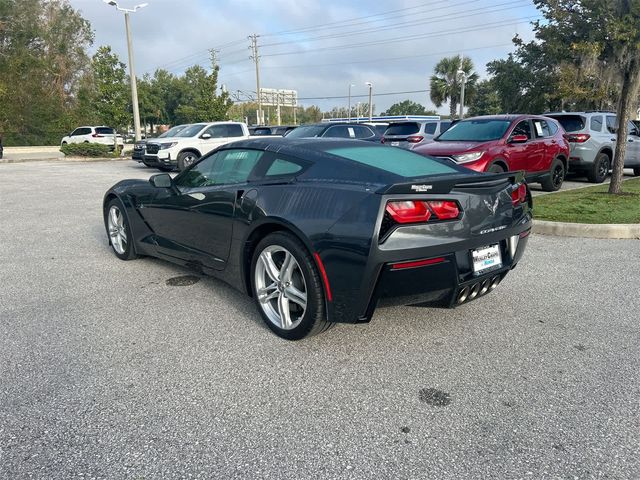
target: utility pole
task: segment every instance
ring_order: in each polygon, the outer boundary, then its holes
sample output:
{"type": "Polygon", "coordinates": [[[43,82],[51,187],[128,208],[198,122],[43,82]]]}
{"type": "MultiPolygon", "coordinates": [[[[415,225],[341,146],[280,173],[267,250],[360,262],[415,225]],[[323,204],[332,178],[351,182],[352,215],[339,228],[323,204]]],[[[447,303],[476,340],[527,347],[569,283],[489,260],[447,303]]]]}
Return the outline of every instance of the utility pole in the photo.
{"type": "Polygon", "coordinates": [[[372,101],[372,84],[373,83],[369,82],[364,83],[369,87],[369,109],[368,114],[369,118],[369,122],[372,122],[372,114],[373,110],[372,101]]]}
{"type": "Polygon", "coordinates": [[[277,96],[277,125],[280,126],[281,124],[281,112],[280,95],[280,91],[278,90],[276,94],[277,96]]]}
{"type": "Polygon", "coordinates": [[[254,60],[256,72],[256,91],[258,102],[258,112],[257,125],[261,125],[263,122],[262,101],[260,91],[259,59],[258,45],[257,41],[259,36],[260,35],[254,34],[248,37],[251,41],[251,45],[250,47],[252,51],[251,59],[254,60]]]}
{"type": "Polygon", "coordinates": [[[351,90],[355,85],[350,83],[349,85],[348,104],[348,121],[351,122],[351,90]]]}
{"type": "Polygon", "coordinates": [[[107,4],[114,7],[118,10],[124,12],[128,52],[129,68],[129,72],[131,88],[134,121],[135,141],[139,141],[141,138],[141,131],[138,98],[136,76],[134,66],[134,62],[129,13],[134,13],[138,10],[147,6],[147,3],[137,5],[132,9],[121,8],[115,0],[102,0],[107,4]]]}

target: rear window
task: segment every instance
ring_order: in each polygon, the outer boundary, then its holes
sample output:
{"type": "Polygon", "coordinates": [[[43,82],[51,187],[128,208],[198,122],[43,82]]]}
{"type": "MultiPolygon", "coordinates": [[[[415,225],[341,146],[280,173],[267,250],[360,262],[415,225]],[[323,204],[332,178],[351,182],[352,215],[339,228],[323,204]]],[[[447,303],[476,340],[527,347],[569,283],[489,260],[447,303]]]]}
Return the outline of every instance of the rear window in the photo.
{"type": "Polygon", "coordinates": [[[114,132],[113,128],[105,127],[98,127],[94,130],[96,130],[96,134],[108,135],[112,135],[115,133],[114,132]]]}
{"type": "Polygon", "coordinates": [[[425,134],[435,134],[436,129],[437,127],[437,123],[433,122],[435,123],[429,123],[425,124],[425,134]]]}
{"type": "Polygon", "coordinates": [[[550,116],[560,123],[566,132],[573,132],[578,131],[584,129],[585,125],[585,118],[581,116],[577,115],[560,115],[558,116],[550,116]]]}
{"type": "Polygon", "coordinates": [[[244,131],[241,124],[227,124],[227,136],[230,137],[240,137],[244,136],[244,131]]]}
{"type": "Polygon", "coordinates": [[[425,157],[407,150],[390,147],[379,146],[372,146],[370,147],[345,147],[326,150],[327,153],[386,171],[401,176],[410,178],[432,175],[456,173],[459,171],[453,166],[449,166],[432,158],[425,157]]]}
{"type": "Polygon", "coordinates": [[[385,135],[397,135],[406,136],[414,134],[419,132],[420,128],[420,124],[416,122],[408,122],[404,123],[398,123],[390,125],[385,131],[385,135]]]}

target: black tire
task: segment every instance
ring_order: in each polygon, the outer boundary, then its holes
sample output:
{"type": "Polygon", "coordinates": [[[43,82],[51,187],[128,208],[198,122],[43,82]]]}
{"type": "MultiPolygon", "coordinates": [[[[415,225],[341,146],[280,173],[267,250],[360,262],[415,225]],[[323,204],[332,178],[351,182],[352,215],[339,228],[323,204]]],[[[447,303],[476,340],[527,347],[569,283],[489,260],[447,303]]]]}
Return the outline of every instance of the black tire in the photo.
{"type": "Polygon", "coordinates": [[[105,209],[105,225],[107,236],[109,240],[109,244],[113,252],[119,259],[127,261],[137,258],[138,256],[133,245],[133,237],[127,215],[122,203],[119,199],[115,198],[109,201],[105,209]],[[127,241],[122,251],[118,251],[117,247],[117,243],[114,238],[110,233],[110,219],[109,217],[113,208],[116,208],[122,216],[122,227],[126,236],[127,241]]]}
{"type": "Polygon", "coordinates": [[[178,155],[177,161],[178,163],[178,171],[182,171],[197,161],[201,157],[197,153],[190,151],[182,152],[178,155]]]}
{"type": "MultiPolygon", "coordinates": [[[[257,245],[252,258],[250,274],[250,278],[253,297],[257,308],[265,323],[276,335],[288,340],[297,340],[321,333],[331,328],[334,324],[327,321],[323,285],[317,267],[313,258],[302,243],[294,236],[287,232],[276,232],[266,236],[257,245]],[[299,267],[299,273],[303,276],[306,293],[306,307],[298,325],[290,329],[284,329],[274,323],[265,312],[259,299],[256,280],[257,272],[256,268],[261,254],[269,247],[284,248],[293,256],[299,267]]],[[[278,260],[274,257],[274,262],[278,260]]]]}
{"type": "Polygon", "coordinates": [[[589,182],[594,183],[602,183],[606,178],[609,170],[611,166],[611,160],[606,153],[601,153],[597,155],[597,156],[591,168],[588,170],[587,175],[589,182]]]}
{"type": "Polygon", "coordinates": [[[541,185],[544,191],[548,192],[552,192],[557,191],[561,188],[565,178],[566,174],[564,163],[560,159],[556,158],[552,163],[550,168],[549,175],[541,181],[541,185]]]}
{"type": "Polygon", "coordinates": [[[494,163],[488,168],[487,172],[492,173],[503,173],[506,171],[500,164],[496,164],[494,163]]]}
{"type": "Polygon", "coordinates": [[[634,167],[633,170],[634,176],[640,176],[640,167],[634,167]]]}

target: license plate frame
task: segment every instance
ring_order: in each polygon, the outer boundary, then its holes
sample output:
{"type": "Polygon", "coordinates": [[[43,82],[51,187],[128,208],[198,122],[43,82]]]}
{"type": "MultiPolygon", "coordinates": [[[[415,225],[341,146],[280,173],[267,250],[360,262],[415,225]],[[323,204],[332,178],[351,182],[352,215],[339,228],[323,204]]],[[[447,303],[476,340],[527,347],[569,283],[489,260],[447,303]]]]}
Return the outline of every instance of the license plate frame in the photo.
{"type": "Polygon", "coordinates": [[[502,268],[502,253],[499,244],[492,244],[470,250],[472,265],[474,275],[478,276],[502,268]]]}

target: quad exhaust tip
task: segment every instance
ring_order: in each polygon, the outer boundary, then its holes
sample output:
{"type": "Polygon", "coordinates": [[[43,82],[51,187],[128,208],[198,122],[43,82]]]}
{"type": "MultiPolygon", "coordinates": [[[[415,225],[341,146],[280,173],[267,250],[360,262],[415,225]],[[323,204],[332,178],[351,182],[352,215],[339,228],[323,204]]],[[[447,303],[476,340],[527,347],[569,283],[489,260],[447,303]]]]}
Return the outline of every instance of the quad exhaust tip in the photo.
{"type": "Polygon", "coordinates": [[[492,291],[498,286],[501,281],[501,275],[498,275],[475,284],[463,287],[458,293],[456,301],[458,305],[484,295],[490,291],[492,291]]]}

